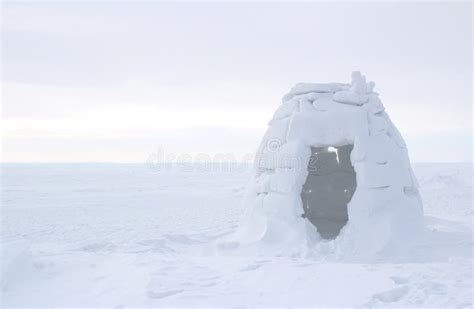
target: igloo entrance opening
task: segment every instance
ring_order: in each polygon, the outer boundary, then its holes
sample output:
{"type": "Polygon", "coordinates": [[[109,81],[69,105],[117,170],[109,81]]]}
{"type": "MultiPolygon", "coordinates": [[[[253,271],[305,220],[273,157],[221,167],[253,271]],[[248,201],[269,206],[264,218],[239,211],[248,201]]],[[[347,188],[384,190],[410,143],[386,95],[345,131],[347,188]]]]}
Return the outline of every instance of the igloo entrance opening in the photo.
{"type": "Polygon", "coordinates": [[[333,239],[337,237],[341,229],[348,222],[348,216],[347,205],[351,199],[356,189],[356,174],[350,160],[350,154],[354,145],[344,145],[336,147],[311,147],[312,153],[308,166],[308,176],[302,190],[301,196],[303,203],[304,215],[311,223],[315,225],[321,236],[326,239],[333,239]]]}

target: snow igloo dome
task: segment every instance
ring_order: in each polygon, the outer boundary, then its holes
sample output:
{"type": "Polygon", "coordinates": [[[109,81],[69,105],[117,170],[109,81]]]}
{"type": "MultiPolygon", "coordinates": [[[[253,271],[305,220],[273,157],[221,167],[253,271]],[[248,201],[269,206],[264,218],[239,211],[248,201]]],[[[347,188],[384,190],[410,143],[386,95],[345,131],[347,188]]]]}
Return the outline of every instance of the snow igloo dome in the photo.
{"type": "Polygon", "coordinates": [[[375,84],[367,81],[359,72],[352,72],[352,84],[334,83],[321,84],[311,83],[300,83],[294,86],[288,94],[283,97],[282,103],[275,113],[258,149],[254,165],[254,172],[244,201],[247,211],[235,240],[241,244],[257,243],[278,246],[292,246],[305,243],[322,244],[331,244],[331,250],[358,255],[376,254],[385,250],[397,248],[409,242],[420,229],[422,217],[422,205],[416,180],[410,164],[406,145],[401,135],[390,119],[377,93],[373,91],[375,84]]]}

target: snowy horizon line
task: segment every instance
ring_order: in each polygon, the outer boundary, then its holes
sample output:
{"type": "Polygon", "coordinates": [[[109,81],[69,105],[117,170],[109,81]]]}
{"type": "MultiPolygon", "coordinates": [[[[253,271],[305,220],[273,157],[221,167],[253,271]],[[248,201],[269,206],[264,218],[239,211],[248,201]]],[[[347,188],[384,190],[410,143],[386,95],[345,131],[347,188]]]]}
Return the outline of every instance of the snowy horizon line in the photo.
{"type": "MultiPolygon", "coordinates": [[[[77,161],[0,161],[0,165],[11,165],[16,164],[20,165],[37,164],[45,164],[43,165],[52,164],[114,164],[131,164],[136,165],[140,164],[147,165],[147,162],[133,161],[77,161]]],[[[411,161],[412,164],[428,164],[426,163],[435,164],[474,164],[474,161],[411,161]]],[[[209,164],[209,162],[179,161],[181,162],[164,162],[158,163],[168,165],[185,163],[202,164],[209,164]]],[[[243,161],[217,161],[212,163],[218,164],[223,163],[238,163],[236,164],[246,163],[251,165],[255,162],[243,161]]]]}

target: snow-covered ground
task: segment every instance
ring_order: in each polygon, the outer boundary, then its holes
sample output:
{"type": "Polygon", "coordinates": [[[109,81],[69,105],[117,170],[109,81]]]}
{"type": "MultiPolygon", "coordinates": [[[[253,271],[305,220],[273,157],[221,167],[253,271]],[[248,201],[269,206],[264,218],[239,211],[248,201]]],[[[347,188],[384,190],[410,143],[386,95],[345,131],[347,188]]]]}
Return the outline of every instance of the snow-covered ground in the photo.
{"type": "Polygon", "coordinates": [[[4,307],[17,306],[102,306],[113,307],[173,305],[179,306],[252,305],[375,306],[379,305],[410,306],[473,307],[472,164],[414,164],[424,204],[426,230],[422,239],[411,256],[402,260],[381,260],[374,263],[347,260],[338,261],[303,250],[300,254],[285,256],[235,254],[216,249],[215,242],[236,230],[244,211],[241,201],[251,170],[242,166],[229,170],[199,166],[194,168],[163,167],[159,169],[144,165],[83,164],[57,165],[2,165],[2,302],[4,307]]]}

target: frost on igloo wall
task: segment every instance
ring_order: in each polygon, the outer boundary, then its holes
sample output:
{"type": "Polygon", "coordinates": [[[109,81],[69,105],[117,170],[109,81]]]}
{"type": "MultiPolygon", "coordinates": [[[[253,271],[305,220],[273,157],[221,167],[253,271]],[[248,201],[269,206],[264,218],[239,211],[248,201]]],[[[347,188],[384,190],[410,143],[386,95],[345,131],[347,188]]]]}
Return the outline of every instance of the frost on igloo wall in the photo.
{"type": "MultiPolygon", "coordinates": [[[[391,121],[374,89],[375,84],[367,81],[359,72],[353,72],[351,84],[336,83],[322,84],[302,83],[295,85],[283,99],[281,106],[276,110],[258,149],[254,167],[255,171],[245,201],[247,212],[235,239],[240,244],[260,244],[282,248],[331,242],[333,251],[358,256],[369,256],[405,247],[421,229],[422,206],[415,177],[412,171],[405,142],[391,121]],[[336,149],[346,149],[346,156],[350,166],[337,167],[330,173],[343,172],[348,174],[333,177],[333,186],[326,184],[326,189],[321,188],[328,178],[312,181],[308,171],[308,165],[315,154],[315,149],[325,150],[336,149]],[[316,191],[311,197],[314,207],[325,207],[326,218],[318,215],[322,209],[317,209],[312,214],[304,209],[305,194],[312,188],[316,191]],[[329,237],[323,227],[329,217],[339,221],[339,227],[329,237]],[[330,191],[346,193],[347,197],[325,196],[330,191]],[[346,177],[355,177],[355,183],[340,184],[346,177]]],[[[325,169],[331,164],[327,161],[318,168],[325,169]]]]}

